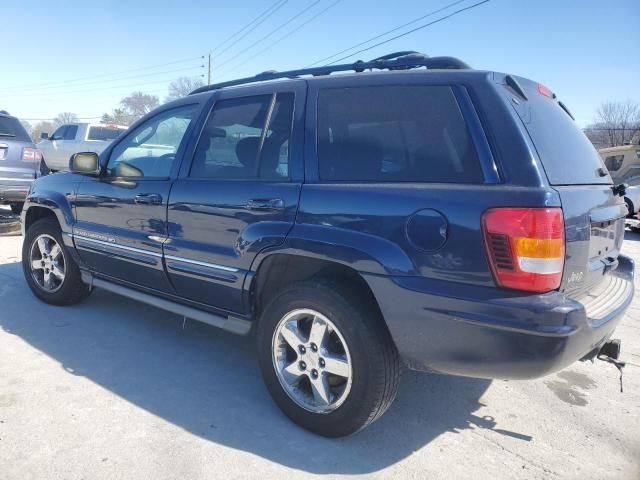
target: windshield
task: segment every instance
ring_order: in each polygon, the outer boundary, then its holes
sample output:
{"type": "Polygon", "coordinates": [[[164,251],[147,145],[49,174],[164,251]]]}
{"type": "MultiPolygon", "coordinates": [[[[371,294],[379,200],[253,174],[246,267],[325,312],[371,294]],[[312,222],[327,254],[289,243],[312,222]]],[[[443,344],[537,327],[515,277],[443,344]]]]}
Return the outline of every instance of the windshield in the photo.
{"type": "Polygon", "coordinates": [[[600,175],[599,169],[606,171],[605,166],[600,156],[590,141],[567,112],[562,107],[556,99],[548,97],[539,91],[537,83],[518,77],[518,81],[525,88],[528,98],[516,110],[520,116],[535,146],[551,185],[600,184],[612,184],[610,175],[600,175]]]}
{"type": "Polygon", "coordinates": [[[89,127],[88,140],[92,140],[111,141],[118,137],[121,132],[126,129],[121,127],[101,126],[89,127]]]}
{"type": "Polygon", "coordinates": [[[16,118],[6,117],[0,117],[0,137],[4,137],[15,138],[20,141],[27,142],[32,141],[24,128],[16,118]]]}

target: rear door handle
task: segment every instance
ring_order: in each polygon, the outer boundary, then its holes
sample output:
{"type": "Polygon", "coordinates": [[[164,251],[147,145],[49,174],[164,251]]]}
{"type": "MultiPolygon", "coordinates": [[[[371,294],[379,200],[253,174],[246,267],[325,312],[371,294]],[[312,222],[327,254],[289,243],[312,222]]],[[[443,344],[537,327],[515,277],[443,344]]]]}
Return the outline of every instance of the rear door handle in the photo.
{"type": "Polygon", "coordinates": [[[162,204],[162,195],[155,193],[150,194],[139,194],[134,197],[134,203],[139,204],[162,204]]]}
{"type": "Polygon", "coordinates": [[[264,198],[260,199],[251,199],[246,203],[246,208],[250,210],[279,210],[284,209],[285,205],[283,200],[280,198],[264,198]]]}

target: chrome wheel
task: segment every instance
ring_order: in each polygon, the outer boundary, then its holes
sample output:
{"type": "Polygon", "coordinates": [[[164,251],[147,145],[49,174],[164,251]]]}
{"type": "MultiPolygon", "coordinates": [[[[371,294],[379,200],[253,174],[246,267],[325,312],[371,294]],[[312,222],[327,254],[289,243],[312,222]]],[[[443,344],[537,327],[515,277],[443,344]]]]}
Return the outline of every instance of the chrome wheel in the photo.
{"type": "Polygon", "coordinates": [[[51,236],[46,234],[42,234],[33,241],[30,251],[30,268],[32,277],[38,286],[47,293],[53,293],[57,291],[62,287],[65,278],[66,264],[63,252],[56,239],[51,236]]]}
{"type": "Polygon", "coordinates": [[[289,397],[302,408],[315,413],[329,413],[343,404],[350,392],[353,374],[350,354],[346,342],[334,323],[317,311],[309,309],[299,309],[290,312],[281,319],[277,325],[272,340],[272,360],[280,384],[289,397]]]}

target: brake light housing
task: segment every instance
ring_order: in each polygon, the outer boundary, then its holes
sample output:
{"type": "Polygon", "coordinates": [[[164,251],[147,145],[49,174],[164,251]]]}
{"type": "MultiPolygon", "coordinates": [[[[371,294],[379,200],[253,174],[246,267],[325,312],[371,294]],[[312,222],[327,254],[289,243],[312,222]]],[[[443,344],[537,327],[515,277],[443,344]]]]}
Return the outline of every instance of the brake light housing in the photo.
{"type": "Polygon", "coordinates": [[[23,147],[22,152],[22,161],[27,162],[40,162],[42,159],[42,153],[39,149],[35,148],[27,147],[23,147]]]}
{"type": "Polygon", "coordinates": [[[565,247],[564,224],[562,209],[554,207],[544,208],[508,208],[495,208],[485,211],[482,220],[483,230],[488,258],[495,281],[501,287],[531,292],[542,293],[560,288],[565,258],[565,247]]]}

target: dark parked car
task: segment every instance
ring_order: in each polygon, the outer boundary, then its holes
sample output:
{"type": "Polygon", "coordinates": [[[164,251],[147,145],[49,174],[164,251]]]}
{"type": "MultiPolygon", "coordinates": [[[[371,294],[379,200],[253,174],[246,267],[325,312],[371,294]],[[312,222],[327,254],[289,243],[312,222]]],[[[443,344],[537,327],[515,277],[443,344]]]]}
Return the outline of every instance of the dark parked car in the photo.
{"type": "Polygon", "coordinates": [[[404,54],[367,62],[277,73],[204,87],[145,116],[98,157],[95,153],[75,154],[69,172],[45,177],[34,182],[22,215],[25,233],[23,263],[26,280],[37,298],[55,305],[76,303],[98,287],[240,334],[256,328],[260,363],[266,384],[276,403],[295,422],[325,436],[352,434],[381,416],[395,398],[402,367],[425,371],[487,378],[532,379],[561,369],[579,359],[592,358],[604,347],[633,296],[634,263],[620,252],[627,207],[593,147],[552,92],[541,84],[510,75],[474,70],[455,58],[404,54]]]}
{"type": "Polygon", "coordinates": [[[20,212],[31,183],[40,173],[40,165],[42,158],[41,152],[37,149],[26,131],[18,119],[3,110],[0,113],[0,204],[9,204],[14,213],[20,212]]]}

